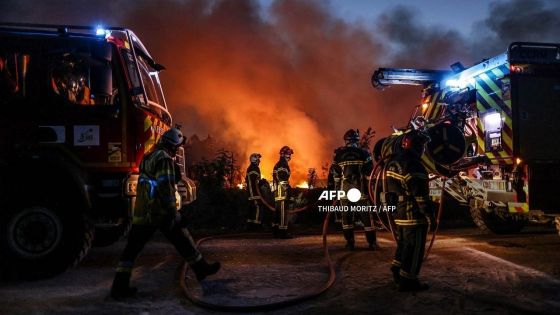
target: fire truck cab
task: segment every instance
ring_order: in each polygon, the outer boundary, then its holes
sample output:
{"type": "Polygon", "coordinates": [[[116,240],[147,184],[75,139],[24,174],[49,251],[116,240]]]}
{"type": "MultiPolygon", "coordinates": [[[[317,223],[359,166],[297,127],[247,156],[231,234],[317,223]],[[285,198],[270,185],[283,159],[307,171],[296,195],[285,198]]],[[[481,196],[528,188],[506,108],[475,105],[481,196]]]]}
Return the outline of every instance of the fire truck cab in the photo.
{"type": "MultiPolygon", "coordinates": [[[[93,243],[101,246],[111,244],[127,233],[131,223],[138,169],[142,156],[152,148],[159,138],[172,124],[172,118],[167,108],[158,73],[165,68],[156,63],[137,36],[130,30],[123,28],[96,28],[80,26],[1,23],[0,28],[0,197],[0,267],[7,273],[15,272],[30,278],[54,275],[79,262],[93,243]]],[[[175,158],[182,177],[179,189],[183,206],[195,199],[194,183],[185,176],[183,150],[175,158]]]]}
{"type": "Polygon", "coordinates": [[[431,70],[380,68],[373,74],[372,81],[375,88],[382,89],[386,86],[402,84],[422,86],[422,95],[408,126],[403,128],[404,132],[420,127],[425,129],[432,139],[423,157],[424,165],[435,178],[431,182],[431,193],[436,200],[440,199],[443,186],[447,195],[470,207],[471,217],[480,228],[497,233],[517,233],[530,221],[544,223],[555,223],[560,232],[560,206],[556,195],[560,182],[560,146],[554,139],[560,132],[560,44],[515,42],[511,44],[506,52],[466,68],[459,63],[450,66],[452,70],[431,70]]]}

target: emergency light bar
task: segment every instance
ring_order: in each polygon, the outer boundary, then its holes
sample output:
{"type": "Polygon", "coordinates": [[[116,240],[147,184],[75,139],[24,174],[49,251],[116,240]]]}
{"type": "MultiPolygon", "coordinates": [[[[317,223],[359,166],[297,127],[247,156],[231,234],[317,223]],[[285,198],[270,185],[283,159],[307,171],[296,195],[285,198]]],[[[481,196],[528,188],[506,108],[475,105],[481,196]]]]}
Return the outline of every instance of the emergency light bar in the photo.
{"type": "Polygon", "coordinates": [[[17,30],[30,32],[32,31],[37,32],[41,32],[54,31],[59,33],[63,35],[67,33],[71,30],[79,31],[80,33],[96,35],[97,36],[103,35],[107,36],[108,31],[126,31],[126,29],[122,27],[110,27],[90,26],[68,25],[52,25],[46,24],[24,23],[0,22],[0,29],[17,30]]]}
{"type": "Polygon", "coordinates": [[[467,87],[471,87],[474,88],[475,81],[474,78],[479,75],[487,71],[498,67],[507,63],[508,61],[508,53],[503,53],[499,55],[490,59],[485,60],[480,63],[452,76],[446,78],[445,81],[441,81],[441,86],[445,86],[451,88],[456,88],[463,89],[467,87]]]}

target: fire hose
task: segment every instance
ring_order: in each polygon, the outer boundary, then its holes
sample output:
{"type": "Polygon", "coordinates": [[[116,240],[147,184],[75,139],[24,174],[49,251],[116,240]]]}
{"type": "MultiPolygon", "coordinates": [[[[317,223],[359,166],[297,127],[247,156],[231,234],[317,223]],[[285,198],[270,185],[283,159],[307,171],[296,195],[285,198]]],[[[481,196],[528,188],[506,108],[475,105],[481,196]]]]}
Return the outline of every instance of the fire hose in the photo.
{"type": "MultiPolygon", "coordinates": [[[[276,208],[270,205],[262,195],[260,189],[259,185],[256,185],[257,194],[258,194],[261,199],[262,203],[271,211],[275,212],[276,210],[276,208]]],[[[306,206],[298,208],[288,211],[289,214],[293,214],[304,211],[305,210],[308,208],[308,205],[304,205],[306,206]]]]}
{"type": "MultiPolygon", "coordinates": [[[[370,175],[370,181],[368,185],[368,194],[371,201],[374,205],[378,205],[376,203],[376,197],[375,193],[377,192],[372,191],[371,179],[375,176],[376,172],[380,165],[381,164],[376,164],[370,175]]],[[[375,211],[376,215],[380,223],[385,230],[389,230],[382,220],[380,216],[378,211],[375,211]]],[[[377,187],[379,183],[379,176],[376,176],[375,185],[375,187],[377,187]]]]}
{"type": "MultiPolygon", "coordinates": [[[[183,264],[181,273],[182,279],[180,282],[182,290],[189,301],[198,306],[213,310],[227,312],[253,312],[268,311],[282,308],[294,305],[317,297],[325,292],[332,287],[336,279],[336,273],[334,265],[331,259],[327,244],[328,226],[330,216],[330,212],[328,212],[323,222],[322,233],[322,240],[324,256],[326,261],[329,272],[329,277],[326,283],[314,291],[303,295],[277,302],[252,305],[223,305],[205,301],[193,295],[189,288],[187,281],[185,280],[188,269],[188,265],[186,262],[183,264]]],[[[230,238],[247,236],[249,234],[236,234],[225,236],[211,236],[203,238],[197,241],[197,247],[206,241],[222,237],[226,237],[230,238]]],[[[252,236],[258,236],[258,234],[250,234],[252,236]]]]}
{"type": "Polygon", "coordinates": [[[441,217],[443,211],[444,197],[446,180],[445,176],[442,181],[442,191],[440,199],[440,201],[438,209],[438,213],[435,224],[437,224],[436,225],[432,233],[432,238],[431,238],[429,246],[426,251],[424,258],[424,260],[427,260],[431,251],[433,245],[439,228],[441,217]]]}
{"type": "MultiPolygon", "coordinates": [[[[379,183],[380,178],[382,178],[382,187],[384,193],[385,191],[385,166],[382,167],[378,175],[376,171],[380,167],[381,163],[377,163],[370,175],[370,180],[368,186],[369,197],[373,204],[377,206],[377,191],[379,183]],[[371,180],[374,176],[376,179],[375,183],[375,187],[372,192],[371,180]]],[[[380,222],[385,230],[390,231],[394,241],[396,242],[397,238],[394,231],[392,227],[392,219],[387,211],[387,221],[388,227],[384,224],[379,214],[379,211],[376,211],[376,214],[380,222]]]]}

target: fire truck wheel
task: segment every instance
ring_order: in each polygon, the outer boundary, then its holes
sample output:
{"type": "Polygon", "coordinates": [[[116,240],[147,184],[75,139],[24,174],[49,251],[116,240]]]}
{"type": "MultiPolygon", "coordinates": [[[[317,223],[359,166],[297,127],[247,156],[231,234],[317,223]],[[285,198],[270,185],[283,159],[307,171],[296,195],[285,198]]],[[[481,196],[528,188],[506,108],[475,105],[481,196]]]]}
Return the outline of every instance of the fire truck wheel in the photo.
{"type": "Polygon", "coordinates": [[[470,213],[474,222],[480,229],[498,234],[514,234],[519,233],[528,222],[522,217],[518,217],[507,214],[500,214],[494,211],[490,212],[486,211],[484,208],[476,207],[471,200],[470,213]]]}
{"type": "Polygon", "coordinates": [[[49,277],[60,273],[80,262],[87,253],[92,243],[94,230],[90,220],[84,215],[78,211],[70,211],[62,207],[54,207],[43,205],[32,205],[13,210],[7,217],[6,223],[2,230],[7,254],[7,267],[16,273],[15,278],[34,279],[49,277]]]}
{"type": "Polygon", "coordinates": [[[126,236],[130,230],[132,225],[132,220],[128,218],[120,218],[117,224],[105,225],[95,225],[95,237],[93,241],[93,247],[102,247],[111,245],[120,240],[121,238],[126,236]]]}

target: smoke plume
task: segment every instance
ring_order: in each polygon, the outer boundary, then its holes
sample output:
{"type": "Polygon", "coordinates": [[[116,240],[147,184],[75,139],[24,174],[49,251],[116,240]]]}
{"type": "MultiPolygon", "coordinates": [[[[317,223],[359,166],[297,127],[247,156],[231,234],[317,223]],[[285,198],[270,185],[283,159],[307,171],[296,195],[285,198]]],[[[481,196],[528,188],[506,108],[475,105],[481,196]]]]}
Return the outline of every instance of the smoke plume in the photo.
{"type": "Polygon", "coordinates": [[[259,2],[247,0],[229,1],[177,0],[149,1],[118,0],[110,2],[77,0],[72,2],[62,1],[7,0],[0,3],[0,20],[43,23],[96,25],[100,23],[130,27],[142,40],[156,60],[168,68],[161,74],[167,101],[176,122],[182,122],[186,134],[211,135],[228,144],[245,161],[251,152],[260,152],[263,156],[261,167],[264,175],[269,178],[280,148],[288,144],[295,152],[291,164],[296,182],[304,180],[309,166],[318,168],[331,159],[333,149],[342,144],[342,135],[348,129],[373,127],[379,136],[388,135],[391,125],[401,126],[405,124],[413,108],[419,101],[419,88],[392,88],[383,92],[375,91],[370,84],[371,73],[378,67],[444,68],[458,60],[473,61],[483,52],[491,56],[503,50],[494,50],[493,44],[512,41],[518,33],[525,39],[540,40],[540,32],[558,28],[558,12],[545,7],[540,1],[493,2],[490,6],[492,12],[500,12],[500,16],[481,21],[478,31],[484,34],[471,41],[456,31],[425,26],[406,7],[395,7],[367,25],[350,23],[336,16],[324,1],[274,1],[264,16],[259,2]],[[522,32],[507,25],[512,21],[522,20],[514,15],[520,12],[513,6],[526,7],[530,2],[538,5],[523,11],[524,18],[536,21],[550,20],[545,26],[522,32]],[[491,44],[485,44],[487,36],[491,44]]]}

